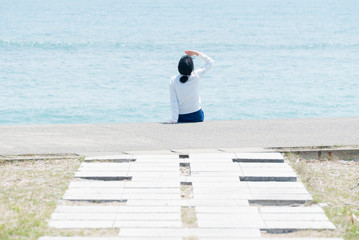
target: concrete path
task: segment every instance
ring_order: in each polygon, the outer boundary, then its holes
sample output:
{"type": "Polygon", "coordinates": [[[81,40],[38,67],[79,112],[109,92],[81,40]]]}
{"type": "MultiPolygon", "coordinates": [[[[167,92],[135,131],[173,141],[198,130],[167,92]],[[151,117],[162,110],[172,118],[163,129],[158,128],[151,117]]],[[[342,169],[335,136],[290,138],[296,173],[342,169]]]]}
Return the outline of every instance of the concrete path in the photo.
{"type": "Polygon", "coordinates": [[[317,146],[346,145],[359,145],[359,118],[330,118],[326,119],[293,119],[259,120],[219,121],[208,121],[203,123],[183,124],[140,123],[110,124],[54,125],[6,126],[0,126],[0,154],[30,154],[53,153],[75,153],[88,156],[93,155],[102,155],[108,153],[120,153],[128,151],[139,151],[168,149],[167,154],[172,150],[178,153],[183,149],[212,149],[280,147],[317,146]]]}
{"type": "Polygon", "coordinates": [[[119,235],[113,238],[43,237],[40,240],[66,239],[180,239],[193,237],[197,239],[234,239],[265,240],[261,233],[282,233],[300,230],[334,230],[335,226],[330,222],[321,207],[304,205],[313,200],[280,153],[227,153],[225,154],[192,154],[188,156],[170,155],[125,155],[101,158],[88,158],[82,163],[68,189],[51,217],[49,224],[52,228],[73,229],[119,228],[119,235]]]}

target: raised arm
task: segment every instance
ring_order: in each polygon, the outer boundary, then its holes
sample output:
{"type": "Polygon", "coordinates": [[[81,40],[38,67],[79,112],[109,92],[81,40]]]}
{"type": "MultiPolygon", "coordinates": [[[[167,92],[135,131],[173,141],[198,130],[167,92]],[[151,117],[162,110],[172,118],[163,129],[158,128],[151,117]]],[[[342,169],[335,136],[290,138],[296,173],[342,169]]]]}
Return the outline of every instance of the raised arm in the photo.
{"type": "Polygon", "coordinates": [[[194,50],[189,50],[185,51],[185,53],[190,56],[196,55],[197,56],[206,63],[205,64],[205,65],[200,68],[194,71],[200,77],[202,77],[204,73],[205,73],[211,69],[214,63],[214,60],[202,53],[194,50]]]}

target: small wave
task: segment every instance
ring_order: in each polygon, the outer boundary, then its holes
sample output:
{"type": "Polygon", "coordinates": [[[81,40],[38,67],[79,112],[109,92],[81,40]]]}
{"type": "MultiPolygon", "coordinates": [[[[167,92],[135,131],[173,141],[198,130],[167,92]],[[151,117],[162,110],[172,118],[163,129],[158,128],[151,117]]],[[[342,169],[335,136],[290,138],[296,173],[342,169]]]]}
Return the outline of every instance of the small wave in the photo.
{"type": "MultiPolygon", "coordinates": [[[[154,50],[172,47],[180,47],[178,46],[168,46],[164,43],[154,43],[132,42],[123,42],[119,41],[107,42],[98,42],[94,41],[78,42],[56,41],[29,41],[7,40],[0,40],[0,48],[5,49],[33,49],[56,50],[71,50],[94,49],[124,49],[122,48],[131,49],[154,50]]],[[[203,46],[204,49],[220,50],[227,49],[260,50],[299,50],[344,49],[355,49],[359,48],[359,43],[342,43],[325,42],[321,43],[314,43],[292,44],[258,43],[254,44],[240,43],[223,43],[225,44],[211,43],[203,46]]]]}
{"type": "Polygon", "coordinates": [[[0,40],[0,48],[13,49],[19,48],[30,49],[39,49],[52,50],[50,49],[59,50],[75,50],[97,48],[121,48],[128,47],[128,43],[118,42],[110,42],[106,43],[89,41],[87,42],[77,42],[55,41],[27,41],[7,40],[0,40]]]}
{"type": "Polygon", "coordinates": [[[286,49],[290,50],[301,49],[327,49],[331,48],[336,49],[355,48],[359,48],[359,44],[357,43],[350,43],[346,44],[340,43],[326,42],[328,43],[310,43],[306,44],[290,45],[278,45],[279,49],[286,49]]]}
{"type": "Polygon", "coordinates": [[[75,43],[59,41],[55,42],[45,41],[26,41],[6,40],[0,40],[0,45],[1,47],[10,48],[29,48],[50,49],[74,49],[87,47],[91,47],[93,44],[93,42],[89,42],[75,43]]]}
{"type": "Polygon", "coordinates": [[[7,40],[0,40],[0,49],[4,49],[6,50],[13,49],[17,50],[18,49],[32,49],[55,50],[64,50],[69,51],[73,50],[94,49],[106,50],[121,49],[125,49],[147,51],[152,51],[164,49],[178,48],[182,46],[172,45],[170,46],[166,43],[160,43],[156,42],[154,43],[142,42],[130,41],[132,42],[122,41],[112,41],[104,42],[96,41],[78,42],[56,41],[29,41],[7,40]]]}
{"type": "Polygon", "coordinates": [[[295,43],[285,44],[277,43],[279,44],[273,43],[265,43],[261,42],[255,43],[244,43],[246,42],[238,43],[228,43],[220,44],[213,42],[213,43],[201,45],[201,49],[209,50],[215,52],[221,51],[236,52],[242,52],[240,53],[249,52],[254,52],[261,51],[265,52],[280,51],[292,52],[293,51],[359,51],[359,43],[334,43],[330,42],[326,43],[295,43]]]}
{"type": "Polygon", "coordinates": [[[296,44],[274,44],[262,45],[258,48],[270,49],[279,50],[314,50],[319,49],[317,50],[324,49],[344,49],[359,48],[359,43],[338,43],[329,42],[325,43],[316,43],[296,44]]]}
{"type": "Polygon", "coordinates": [[[209,46],[205,46],[206,48],[214,50],[221,50],[226,49],[231,50],[235,49],[246,50],[310,50],[333,49],[359,49],[359,43],[341,43],[325,42],[323,43],[308,43],[288,44],[256,43],[252,44],[242,43],[234,43],[220,44],[214,43],[209,46]]]}

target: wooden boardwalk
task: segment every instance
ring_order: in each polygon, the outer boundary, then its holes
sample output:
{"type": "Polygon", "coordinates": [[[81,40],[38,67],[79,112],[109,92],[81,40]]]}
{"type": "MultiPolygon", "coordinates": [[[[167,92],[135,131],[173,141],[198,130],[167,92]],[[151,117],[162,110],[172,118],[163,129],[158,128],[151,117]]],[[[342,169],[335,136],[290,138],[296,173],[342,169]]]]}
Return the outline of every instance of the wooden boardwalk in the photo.
{"type": "MultiPolygon", "coordinates": [[[[279,153],[224,153],[220,154],[160,155],[121,155],[117,156],[88,158],[82,163],[68,189],[51,217],[49,225],[54,228],[75,229],[100,228],[120,228],[118,236],[113,238],[55,237],[41,237],[40,240],[73,239],[180,239],[192,237],[196,239],[236,239],[265,240],[261,233],[282,233],[308,229],[321,230],[334,230],[335,226],[330,222],[321,208],[317,206],[306,206],[312,199],[302,183],[298,181],[295,173],[279,153]],[[188,226],[182,214],[185,209],[191,209],[195,224],[188,226]]],[[[311,240],[314,238],[301,238],[311,240]]]]}

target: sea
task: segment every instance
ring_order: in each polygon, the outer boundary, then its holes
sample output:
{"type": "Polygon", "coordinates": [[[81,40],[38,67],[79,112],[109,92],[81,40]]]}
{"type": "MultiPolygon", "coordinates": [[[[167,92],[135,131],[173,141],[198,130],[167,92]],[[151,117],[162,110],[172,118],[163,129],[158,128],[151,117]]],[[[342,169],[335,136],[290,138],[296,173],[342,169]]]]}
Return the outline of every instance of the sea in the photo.
{"type": "MultiPolygon", "coordinates": [[[[170,120],[171,114],[168,85],[171,77],[178,74],[177,65],[185,50],[199,50],[214,59],[215,65],[201,80],[201,98],[206,121],[212,120],[359,117],[359,0],[150,0],[0,0],[0,125],[115,123],[142,122],[164,122],[170,120]]],[[[195,67],[201,67],[203,62],[198,57],[194,61],[195,67]]]]}

